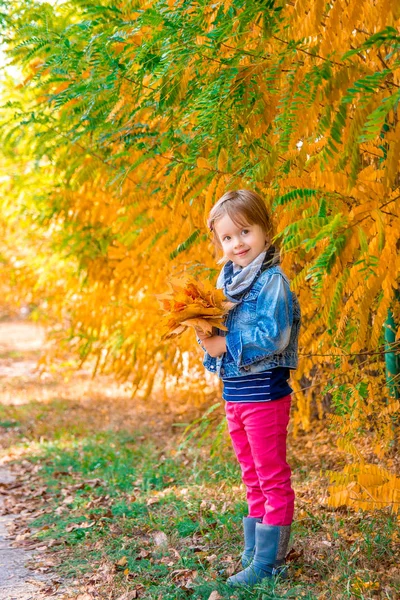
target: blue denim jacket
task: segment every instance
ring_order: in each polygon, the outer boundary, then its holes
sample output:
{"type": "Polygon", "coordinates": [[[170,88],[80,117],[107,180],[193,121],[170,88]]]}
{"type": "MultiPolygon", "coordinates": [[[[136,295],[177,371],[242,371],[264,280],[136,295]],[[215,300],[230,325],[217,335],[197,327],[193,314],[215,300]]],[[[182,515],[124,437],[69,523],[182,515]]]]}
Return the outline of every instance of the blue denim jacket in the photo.
{"type": "Polygon", "coordinates": [[[299,302],[296,296],[290,289],[289,281],[279,266],[275,265],[261,273],[243,299],[230,310],[225,320],[227,332],[218,329],[218,334],[226,337],[227,350],[221,357],[215,358],[205,352],[203,364],[205,368],[221,377],[232,377],[261,372],[279,366],[295,369],[298,364],[298,339],[301,317],[299,302]]]}

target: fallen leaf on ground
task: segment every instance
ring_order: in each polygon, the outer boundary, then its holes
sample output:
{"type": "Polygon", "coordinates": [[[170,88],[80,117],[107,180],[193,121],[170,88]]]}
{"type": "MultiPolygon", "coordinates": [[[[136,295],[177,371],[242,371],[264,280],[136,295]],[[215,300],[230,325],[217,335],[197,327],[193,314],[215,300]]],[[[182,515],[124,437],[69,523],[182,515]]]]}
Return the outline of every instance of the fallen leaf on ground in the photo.
{"type": "Polygon", "coordinates": [[[214,562],[217,558],[217,555],[216,554],[212,554],[212,555],[205,556],[205,560],[210,563],[214,562]]]}
{"type": "Polygon", "coordinates": [[[159,499],[155,497],[151,498],[150,498],[146,501],[146,505],[149,506],[150,506],[159,502],[159,499]]]}
{"type": "Polygon", "coordinates": [[[143,549],[137,554],[138,555],[134,558],[137,560],[143,559],[144,558],[148,558],[151,554],[150,552],[143,549]]]}
{"type": "Polygon", "coordinates": [[[128,561],[126,556],[124,556],[114,564],[119,567],[123,567],[127,565],[128,561]]]}
{"type": "Polygon", "coordinates": [[[133,600],[137,598],[138,598],[138,594],[137,590],[131,590],[133,591],[126,592],[121,596],[118,598],[116,599],[119,600],[133,600]]]}
{"type": "Polygon", "coordinates": [[[68,496],[66,497],[65,497],[62,503],[63,504],[67,505],[69,504],[73,504],[75,499],[74,496],[68,496]]]}
{"type": "Polygon", "coordinates": [[[168,541],[168,539],[165,533],[161,531],[156,531],[153,535],[154,542],[156,546],[160,546],[167,545],[168,541]]]}
{"type": "Polygon", "coordinates": [[[86,529],[91,527],[95,525],[95,522],[93,521],[91,522],[86,522],[71,524],[69,525],[65,528],[66,532],[70,532],[77,529],[86,529]]]}
{"type": "Polygon", "coordinates": [[[286,561],[289,562],[294,562],[298,560],[303,557],[304,553],[304,551],[303,549],[297,550],[294,548],[292,548],[286,557],[286,561]]]}
{"type": "Polygon", "coordinates": [[[220,595],[217,591],[213,591],[210,595],[208,599],[209,600],[222,600],[222,596],[220,596],[220,595]]]}

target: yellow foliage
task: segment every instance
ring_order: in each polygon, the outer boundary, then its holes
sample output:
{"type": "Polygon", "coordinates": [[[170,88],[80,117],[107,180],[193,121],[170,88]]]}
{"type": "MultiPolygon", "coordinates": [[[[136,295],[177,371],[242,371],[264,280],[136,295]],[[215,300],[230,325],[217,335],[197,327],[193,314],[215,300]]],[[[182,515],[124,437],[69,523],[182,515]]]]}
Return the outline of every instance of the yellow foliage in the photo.
{"type": "Polygon", "coordinates": [[[208,335],[212,335],[213,326],[226,331],[223,319],[233,304],[227,301],[221,289],[214,288],[208,281],[197,281],[192,278],[180,280],[176,278],[170,281],[170,292],[157,296],[165,313],[163,325],[166,330],[162,335],[162,339],[168,339],[181,334],[190,326],[208,335]]]}
{"type": "Polygon", "coordinates": [[[379,509],[390,507],[393,512],[398,512],[400,508],[400,478],[384,469],[372,464],[347,465],[340,474],[330,472],[329,474],[332,485],[328,487],[329,495],[327,503],[331,507],[336,508],[343,505],[352,507],[356,509],[368,510],[379,509]]]}

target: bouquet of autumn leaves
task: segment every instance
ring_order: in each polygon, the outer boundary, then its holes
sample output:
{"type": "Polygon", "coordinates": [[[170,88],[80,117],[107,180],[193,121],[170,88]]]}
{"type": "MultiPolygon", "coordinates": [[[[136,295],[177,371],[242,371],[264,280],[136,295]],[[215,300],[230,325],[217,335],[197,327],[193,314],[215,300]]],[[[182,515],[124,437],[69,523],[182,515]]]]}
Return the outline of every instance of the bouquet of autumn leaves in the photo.
{"type": "Polygon", "coordinates": [[[235,304],[227,301],[222,290],[216,288],[207,280],[200,282],[193,278],[180,279],[172,279],[169,284],[170,292],[157,296],[164,312],[162,325],[164,329],[162,339],[169,339],[177,336],[184,332],[189,326],[204,334],[211,336],[213,327],[217,327],[222,330],[228,330],[223,322],[226,314],[235,304]]]}

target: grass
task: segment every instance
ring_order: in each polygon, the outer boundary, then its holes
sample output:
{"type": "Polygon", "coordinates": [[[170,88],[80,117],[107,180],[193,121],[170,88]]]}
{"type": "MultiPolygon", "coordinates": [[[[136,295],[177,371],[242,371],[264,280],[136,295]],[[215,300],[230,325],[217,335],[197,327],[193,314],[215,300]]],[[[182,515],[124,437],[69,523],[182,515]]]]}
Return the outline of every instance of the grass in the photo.
{"type": "MultiPolygon", "coordinates": [[[[266,582],[252,590],[234,591],[225,585],[225,578],[237,569],[241,544],[241,518],[245,511],[244,492],[240,482],[239,471],[228,445],[210,457],[208,438],[198,445],[194,440],[179,451],[179,439],[170,422],[158,428],[141,422],[127,428],[122,414],[115,427],[108,426],[104,411],[123,411],[117,402],[113,407],[98,400],[88,405],[59,398],[45,404],[36,402],[20,406],[0,407],[0,426],[8,437],[2,454],[12,451],[17,454],[16,465],[20,465],[20,479],[26,483],[19,492],[36,514],[30,524],[33,535],[57,561],[57,573],[67,581],[79,581],[84,588],[105,598],[119,598],[124,592],[131,591],[141,598],[172,600],[184,598],[207,599],[214,590],[223,598],[244,599],[315,598],[399,598],[400,588],[397,572],[399,531],[397,519],[384,511],[372,514],[327,510],[317,499],[324,485],[317,467],[301,461],[303,446],[292,448],[292,463],[296,465],[294,479],[298,497],[296,519],[293,526],[293,549],[289,557],[289,577],[286,581],[266,582]]],[[[327,455],[320,459],[325,463],[331,459],[327,455]]]]}

